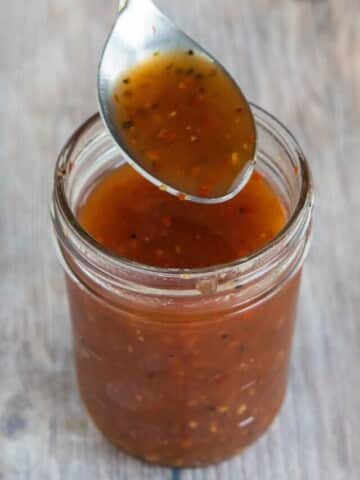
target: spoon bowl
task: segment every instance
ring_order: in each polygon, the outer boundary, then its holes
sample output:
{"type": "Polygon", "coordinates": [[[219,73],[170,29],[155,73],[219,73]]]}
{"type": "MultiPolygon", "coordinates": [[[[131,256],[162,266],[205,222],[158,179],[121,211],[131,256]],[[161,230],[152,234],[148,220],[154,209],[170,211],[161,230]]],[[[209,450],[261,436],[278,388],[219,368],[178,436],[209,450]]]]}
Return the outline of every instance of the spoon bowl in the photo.
{"type": "MultiPolygon", "coordinates": [[[[109,132],[122,151],[128,163],[149,181],[170,193],[194,202],[211,204],[220,203],[232,198],[245,186],[255,167],[255,146],[254,153],[238,172],[230,189],[216,197],[208,197],[198,196],[191,192],[182,190],[169,184],[142,165],[140,159],[136,157],[127,144],[115,118],[114,103],[113,99],[114,89],[120,77],[125,75],[133,68],[153,56],[155,52],[166,53],[180,51],[190,51],[208,60],[223,72],[234,85],[236,85],[231,76],[218,61],[187,35],[183,32],[154,5],[151,0],[120,0],[119,13],[114,26],[109,36],[101,58],[98,74],[98,97],[100,108],[100,113],[109,132]]],[[[246,113],[251,118],[253,138],[257,139],[255,123],[249,106],[246,113]]],[[[243,99],[243,95],[237,85],[236,87],[243,99]]]]}

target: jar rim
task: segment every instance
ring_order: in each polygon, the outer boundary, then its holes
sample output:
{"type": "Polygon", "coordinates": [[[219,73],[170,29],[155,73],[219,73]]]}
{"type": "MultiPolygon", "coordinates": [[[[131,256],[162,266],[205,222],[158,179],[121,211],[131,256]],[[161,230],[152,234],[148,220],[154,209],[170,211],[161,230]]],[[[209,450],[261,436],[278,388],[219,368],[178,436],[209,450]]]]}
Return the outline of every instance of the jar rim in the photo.
{"type": "Polygon", "coordinates": [[[247,266],[260,263],[288,239],[289,234],[295,234],[298,229],[299,221],[303,224],[308,224],[310,220],[300,221],[305,209],[309,212],[306,217],[310,217],[314,199],[311,172],[305,156],[295,137],[288,128],[279,121],[276,117],[257,105],[250,103],[257,124],[261,123],[262,128],[267,128],[268,132],[284,145],[291,148],[299,163],[299,174],[301,178],[301,188],[297,204],[283,229],[268,243],[263,247],[250,255],[231,262],[200,268],[166,268],[146,265],[115,254],[100,244],[84,230],[78,221],[69,204],[66,196],[64,179],[68,171],[67,163],[77,143],[87,131],[97,124],[101,119],[100,114],[96,113],[86,120],[71,136],[62,149],[57,160],[55,170],[53,198],[51,211],[53,222],[56,229],[56,215],[60,212],[61,220],[65,221],[67,230],[73,235],[88,249],[99,256],[103,262],[111,264],[114,270],[125,269],[136,274],[165,276],[167,278],[190,280],[215,274],[220,275],[239,269],[247,271],[247,266]]]}

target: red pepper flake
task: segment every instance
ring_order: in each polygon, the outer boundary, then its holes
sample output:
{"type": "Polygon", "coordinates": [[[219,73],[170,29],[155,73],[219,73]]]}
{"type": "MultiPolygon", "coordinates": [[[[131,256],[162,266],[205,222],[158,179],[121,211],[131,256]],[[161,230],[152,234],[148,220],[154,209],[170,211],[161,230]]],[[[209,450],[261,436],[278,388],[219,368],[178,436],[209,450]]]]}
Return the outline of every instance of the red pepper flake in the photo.
{"type": "Polygon", "coordinates": [[[201,169],[198,165],[197,167],[193,167],[191,171],[192,175],[192,176],[197,177],[198,177],[201,171],[201,169]]]}
{"type": "Polygon", "coordinates": [[[186,196],[184,193],[179,193],[177,196],[177,198],[181,201],[185,201],[187,197],[186,196]]]}
{"type": "Polygon", "coordinates": [[[177,137],[177,136],[176,132],[172,132],[166,129],[163,129],[158,133],[157,138],[164,141],[166,143],[171,143],[175,141],[177,137]]]}
{"type": "Polygon", "coordinates": [[[167,227],[171,227],[172,223],[172,219],[171,216],[170,216],[166,215],[168,216],[163,216],[162,219],[162,224],[167,227]]]}
{"type": "Polygon", "coordinates": [[[205,98],[204,95],[201,94],[196,96],[191,100],[191,104],[194,105],[199,105],[203,104],[205,98]]]}
{"type": "Polygon", "coordinates": [[[164,141],[167,143],[173,143],[176,139],[177,138],[177,134],[174,132],[170,132],[164,137],[164,141]]]}
{"type": "Polygon", "coordinates": [[[208,197],[210,193],[211,188],[207,185],[204,185],[200,186],[198,191],[199,195],[199,196],[204,197],[208,197]]]}
{"type": "Polygon", "coordinates": [[[213,118],[209,117],[205,117],[202,121],[201,126],[203,129],[208,130],[213,128],[216,126],[216,122],[213,118]]]}
{"type": "Polygon", "coordinates": [[[246,138],[248,139],[246,139],[248,143],[253,144],[256,142],[256,136],[253,134],[250,135],[246,138]]]}
{"type": "Polygon", "coordinates": [[[212,377],[212,380],[217,383],[221,383],[224,380],[225,376],[224,374],[218,373],[216,374],[212,377]]]}
{"type": "Polygon", "coordinates": [[[159,159],[160,157],[158,153],[153,151],[150,151],[146,153],[147,158],[151,160],[152,161],[160,160],[159,159]]]}

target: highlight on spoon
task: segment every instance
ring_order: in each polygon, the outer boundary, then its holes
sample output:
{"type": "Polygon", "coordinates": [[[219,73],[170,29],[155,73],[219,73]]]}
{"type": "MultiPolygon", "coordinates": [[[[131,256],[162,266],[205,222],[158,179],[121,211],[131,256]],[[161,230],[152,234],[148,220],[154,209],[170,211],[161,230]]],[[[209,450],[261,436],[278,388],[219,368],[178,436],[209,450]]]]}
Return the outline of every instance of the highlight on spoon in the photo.
{"type": "MultiPolygon", "coordinates": [[[[122,0],[120,6],[121,12],[104,51],[99,74],[99,96],[101,112],[110,132],[125,154],[128,162],[146,178],[160,188],[183,199],[203,203],[219,203],[234,197],[247,182],[255,167],[256,137],[255,123],[248,103],[236,84],[225,70],[209,55],[177,28],[149,1],[145,0],[143,4],[149,10],[141,15],[142,39],[127,35],[136,11],[135,4],[140,5],[139,0],[122,0]],[[119,57],[119,48],[123,54],[119,57]]],[[[136,31],[140,32],[139,24],[136,31]]]]}

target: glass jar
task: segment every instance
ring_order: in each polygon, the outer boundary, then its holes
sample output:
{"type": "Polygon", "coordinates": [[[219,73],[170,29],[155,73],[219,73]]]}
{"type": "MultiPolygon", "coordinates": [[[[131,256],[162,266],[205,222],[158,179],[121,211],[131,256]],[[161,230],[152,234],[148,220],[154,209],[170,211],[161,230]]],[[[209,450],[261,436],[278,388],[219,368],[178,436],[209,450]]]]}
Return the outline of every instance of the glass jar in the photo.
{"type": "Polygon", "coordinates": [[[204,465],[220,461],[242,450],[266,431],[280,409],[285,393],[302,266],[309,247],[313,194],[309,169],[303,154],[291,133],[273,117],[258,107],[253,106],[258,132],[258,149],[257,168],[278,192],[287,210],[289,220],[283,231],[262,250],[253,255],[230,264],[195,270],[162,269],[139,264],[110,254],[88,235],[77,222],[76,211],[89,190],[104,173],[123,164],[124,160],[106,131],[98,115],[93,116],[69,139],[58,160],[55,173],[52,214],[59,255],[65,272],[74,336],[74,349],[79,387],[84,404],[96,425],[112,443],[129,453],[152,463],[179,467],[204,465]]]}

